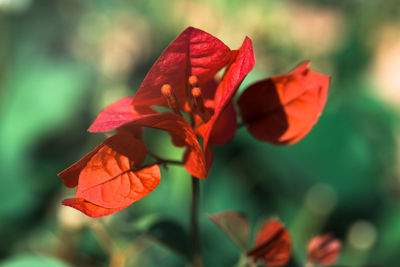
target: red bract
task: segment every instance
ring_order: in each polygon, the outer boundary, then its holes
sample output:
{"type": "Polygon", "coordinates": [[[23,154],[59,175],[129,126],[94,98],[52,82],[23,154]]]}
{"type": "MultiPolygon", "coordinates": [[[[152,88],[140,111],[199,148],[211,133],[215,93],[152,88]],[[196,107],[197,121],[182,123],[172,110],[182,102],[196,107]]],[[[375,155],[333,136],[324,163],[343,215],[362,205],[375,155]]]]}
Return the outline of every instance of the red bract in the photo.
{"type": "Polygon", "coordinates": [[[264,265],[273,267],[278,266],[282,266],[286,264],[290,259],[291,249],[291,239],[288,230],[285,229],[283,224],[276,220],[270,220],[262,226],[256,236],[255,241],[254,248],[247,253],[248,256],[253,257],[255,261],[263,260],[264,265]]]}
{"type": "Polygon", "coordinates": [[[156,188],[160,181],[160,171],[158,165],[153,165],[145,167],[140,167],[146,155],[146,147],[142,142],[126,132],[117,134],[109,138],[80,160],[59,174],[64,183],[67,187],[77,187],[76,198],[63,200],[63,204],[77,209],[91,217],[100,217],[108,215],[120,210],[130,205],[148,194],[156,188]]]}
{"type": "Polygon", "coordinates": [[[102,132],[117,128],[124,125],[128,121],[130,121],[141,117],[146,114],[156,113],[157,112],[148,107],[144,107],[140,106],[135,108],[131,103],[133,98],[131,97],[123,97],[110,105],[105,109],[99,113],[94,123],[89,127],[88,132],[102,132]]]}
{"type": "Polygon", "coordinates": [[[237,128],[236,115],[231,100],[244,78],[254,65],[255,61],[252,46],[250,39],[246,37],[239,50],[232,51],[218,39],[201,30],[189,27],[174,40],[165,50],[150,70],[130,104],[128,98],[124,98],[109,106],[100,113],[88,130],[92,132],[101,132],[108,131],[127,124],[143,127],[151,127],[167,131],[172,135],[174,145],[187,147],[184,156],[185,167],[190,174],[199,178],[206,178],[212,163],[212,152],[208,144],[222,145],[232,139],[237,128]],[[149,107],[153,105],[162,105],[167,106],[176,114],[166,113],[162,114],[154,111],[149,107]],[[215,74],[225,67],[225,74],[219,82],[214,78],[215,74]],[[191,119],[190,124],[185,121],[181,115],[182,111],[188,113],[191,119]],[[201,149],[196,136],[203,137],[203,149],[201,149]],[[167,118],[168,124],[164,123],[167,118]]]}
{"type": "Polygon", "coordinates": [[[183,109],[188,100],[188,78],[192,75],[197,76],[200,86],[210,81],[219,70],[228,64],[231,59],[231,50],[222,42],[208,33],[195,28],[189,27],[178,36],[165,50],[149,71],[136,94],[132,103],[136,106],[169,105],[159,89],[165,84],[169,84],[173,89],[178,101],[179,107],[183,109]]]}
{"type": "Polygon", "coordinates": [[[247,126],[248,131],[257,139],[278,144],[294,144],[303,138],[311,129],[318,119],[326,103],[329,80],[328,76],[315,72],[309,69],[310,62],[305,62],[299,66],[289,74],[275,76],[265,80],[260,81],[248,87],[240,97],[238,102],[243,121],[247,126]]]}
{"type": "Polygon", "coordinates": [[[329,234],[317,236],[311,239],[308,245],[307,252],[308,260],[314,264],[325,265],[331,265],[336,261],[339,256],[341,248],[341,244],[340,240],[334,238],[329,234]]]}

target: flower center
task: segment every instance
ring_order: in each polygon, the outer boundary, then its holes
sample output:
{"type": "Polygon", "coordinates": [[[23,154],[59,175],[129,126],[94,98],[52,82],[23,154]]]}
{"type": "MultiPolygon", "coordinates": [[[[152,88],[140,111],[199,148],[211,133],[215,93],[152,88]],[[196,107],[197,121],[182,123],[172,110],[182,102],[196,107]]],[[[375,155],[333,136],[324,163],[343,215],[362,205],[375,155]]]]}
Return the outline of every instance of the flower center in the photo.
{"type": "MultiPolygon", "coordinates": [[[[188,78],[188,82],[186,94],[187,104],[188,105],[187,112],[193,117],[194,115],[198,115],[204,123],[210,120],[211,116],[210,112],[205,107],[201,89],[198,84],[198,77],[193,75],[188,78]]],[[[165,98],[170,109],[176,114],[181,115],[181,114],[176,96],[173,91],[172,87],[168,84],[163,84],[161,88],[161,93],[165,98]]]]}

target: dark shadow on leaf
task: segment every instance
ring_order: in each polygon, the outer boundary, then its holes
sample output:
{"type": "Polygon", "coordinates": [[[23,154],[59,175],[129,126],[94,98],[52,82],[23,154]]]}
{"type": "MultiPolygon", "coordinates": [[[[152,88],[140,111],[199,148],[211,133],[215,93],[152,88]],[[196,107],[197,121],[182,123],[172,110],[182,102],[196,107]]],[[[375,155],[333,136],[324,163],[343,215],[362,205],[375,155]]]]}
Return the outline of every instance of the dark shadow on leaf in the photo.
{"type": "Polygon", "coordinates": [[[276,143],[283,134],[288,130],[289,126],[287,116],[284,109],[284,104],[279,97],[275,84],[269,79],[267,79],[256,83],[249,87],[241,96],[238,102],[243,120],[244,123],[248,125],[249,132],[256,138],[260,140],[276,143]]]}

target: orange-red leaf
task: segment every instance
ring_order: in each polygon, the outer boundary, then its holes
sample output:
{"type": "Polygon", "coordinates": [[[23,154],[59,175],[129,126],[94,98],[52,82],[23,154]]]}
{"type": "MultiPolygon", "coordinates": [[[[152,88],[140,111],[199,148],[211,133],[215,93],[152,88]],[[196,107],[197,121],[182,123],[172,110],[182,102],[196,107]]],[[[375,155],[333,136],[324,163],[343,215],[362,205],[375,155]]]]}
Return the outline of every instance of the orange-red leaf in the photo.
{"type": "Polygon", "coordinates": [[[81,172],[91,158],[96,154],[98,150],[104,146],[103,142],[93,150],[90,152],[77,162],[72,165],[58,174],[58,176],[62,179],[65,186],[72,188],[76,187],[78,184],[80,172],[81,172]]]}
{"type": "Polygon", "coordinates": [[[238,102],[243,121],[247,126],[248,131],[257,139],[278,144],[292,144],[297,142],[303,138],[311,129],[318,119],[321,114],[326,102],[329,83],[329,77],[313,71],[308,68],[310,62],[305,62],[289,74],[276,76],[258,82],[248,87],[240,97],[238,102]]]}
{"type": "Polygon", "coordinates": [[[63,204],[71,206],[83,212],[89,216],[97,217],[107,215],[126,207],[130,205],[148,194],[158,186],[161,177],[159,167],[156,165],[140,168],[146,154],[146,147],[141,141],[126,133],[120,133],[109,138],[78,162],[60,174],[65,183],[71,187],[77,183],[76,199],[70,200],[66,200],[63,204]]]}
{"type": "Polygon", "coordinates": [[[309,261],[315,264],[326,265],[330,265],[334,263],[338,259],[340,252],[341,248],[341,244],[340,240],[333,238],[329,233],[324,235],[316,236],[310,240],[307,249],[307,254],[309,261]]]}
{"type": "Polygon", "coordinates": [[[266,266],[276,267],[285,265],[289,261],[291,252],[291,241],[288,230],[285,229],[282,223],[276,220],[271,220],[264,224],[258,232],[256,236],[255,241],[254,248],[247,253],[248,256],[252,256],[256,260],[262,259],[266,266]]]}
{"type": "Polygon", "coordinates": [[[123,207],[114,209],[106,208],[99,206],[85,200],[86,199],[80,198],[75,198],[71,199],[66,199],[62,201],[62,205],[68,206],[76,209],[80,211],[86,215],[93,218],[97,218],[109,215],[118,211],[126,207],[123,207]]]}

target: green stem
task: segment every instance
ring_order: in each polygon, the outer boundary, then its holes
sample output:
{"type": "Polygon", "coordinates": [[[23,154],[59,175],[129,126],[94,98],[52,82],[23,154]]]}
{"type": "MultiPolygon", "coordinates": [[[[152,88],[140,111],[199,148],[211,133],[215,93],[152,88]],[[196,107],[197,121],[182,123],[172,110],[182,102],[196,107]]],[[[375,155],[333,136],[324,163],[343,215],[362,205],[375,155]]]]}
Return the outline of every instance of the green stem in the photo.
{"type": "Polygon", "coordinates": [[[192,177],[192,193],[191,214],[190,218],[191,226],[191,234],[193,254],[193,266],[196,267],[202,267],[203,265],[202,261],[200,248],[199,231],[198,215],[199,203],[199,179],[193,176],[192,177]]]}
{"type": "Polygon", "coordinates": [[[163,164],[165,165],[170,164],[179,165],[183,165],[183,163],[182,161],[167,159],[165,159],[161,157],[150,151],[147,151],[148,154],[156,160],[155,164],[163,164]]]}
{"type": "Polygon", "coordinates": [[[161,160],[159,160],[154,163],[162,165],[165,164],[181,165],[183,165],[182,161],[173,160],[163,159],[161,160]]]}

